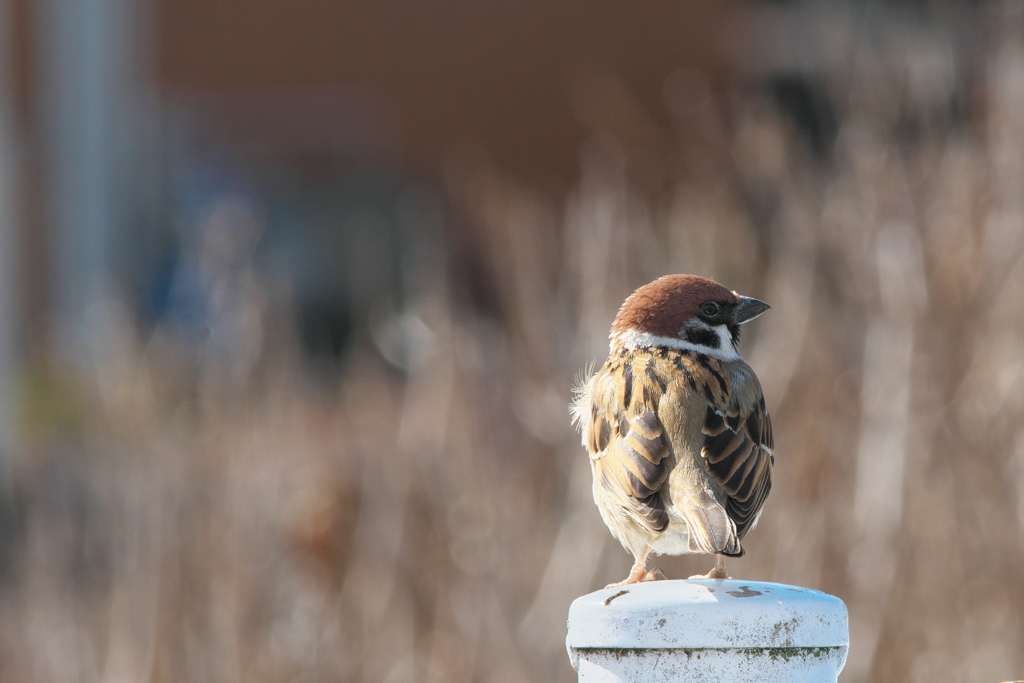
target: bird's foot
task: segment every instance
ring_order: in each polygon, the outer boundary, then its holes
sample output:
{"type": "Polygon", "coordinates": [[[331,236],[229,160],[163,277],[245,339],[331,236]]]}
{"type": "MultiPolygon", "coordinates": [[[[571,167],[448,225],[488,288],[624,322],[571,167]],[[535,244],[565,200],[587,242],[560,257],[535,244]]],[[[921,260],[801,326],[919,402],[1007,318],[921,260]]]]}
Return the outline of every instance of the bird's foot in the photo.
{"type": "Polygon", "coordinates": [[[667,580],[667,578],[663,572],[658,568],[653,568],[647,572],[640,580],[641,582],[645,582],[667,580]]]}
{"type": "Polygon", "coordinates": [[[621,581],[609,584],[605,588],[612,588],[644,582],[663,580],[667,579],[664,573],[658,568],[654,568],[650,570],[634,568],[626,579],[621,581]]]}
{"type": "Polygon", "coordinates": [[[695,575],[690,577],[690,579],[727,579],[732,578],[727,575],[723,556],[719,554],[715,556],[715,566],[707,575],[695,575]]]}
{"type": "Polygon", "coordinates": [[[731,579],[724,570],[719,571],[716,567],[706,574],[697,574],[689,577],[689,579],[731,579]]]}

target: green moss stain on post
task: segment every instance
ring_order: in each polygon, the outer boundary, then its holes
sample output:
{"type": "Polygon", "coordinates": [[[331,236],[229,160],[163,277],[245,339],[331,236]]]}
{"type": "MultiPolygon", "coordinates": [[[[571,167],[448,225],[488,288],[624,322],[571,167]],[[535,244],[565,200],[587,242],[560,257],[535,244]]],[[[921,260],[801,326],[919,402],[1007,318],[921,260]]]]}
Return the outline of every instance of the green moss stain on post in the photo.
{"type": "Polygon", "coordinates": [[[774,661],[781,659],[787,662],[795,658],[806,659],[810,658],[819,659],[825,658],[832,654],[842,649],[837,646],[832,647],[782,647],[760,648],[744,648],[737,650],[744,654],[762,656],[767,655],[774,661]]]}

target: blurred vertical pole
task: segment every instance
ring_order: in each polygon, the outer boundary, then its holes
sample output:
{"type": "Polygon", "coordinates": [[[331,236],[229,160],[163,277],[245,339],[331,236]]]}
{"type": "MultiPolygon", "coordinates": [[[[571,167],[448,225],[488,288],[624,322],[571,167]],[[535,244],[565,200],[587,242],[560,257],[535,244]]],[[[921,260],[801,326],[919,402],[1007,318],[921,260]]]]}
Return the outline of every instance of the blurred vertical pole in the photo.
{"type": "Polygon", "coordinates": [[[13,404],[17,359],[16,355],[18,324],[19,247],[16,199],[17,170],[14,125],[13,89],[10,69],[13,38],[10,17],[10,3],[6,0],[0,0],[0,474],[5,474],[9,450],[14,438],[13,404]]]}
{"type": "Polygon", "coordinates": [[[118,257],[132,244],[139,197],[153,196],[140,189],[147,180],[139,152],[147,141],[146,87],[152,47],[149,5],[145,0],[39,0],[35,5],[40,125],[45,167],[45,219],[48,226],[52,291],[51,332],[59,353],[73,360],[102,348],[106,335],[102,305],[116,293],[118,257]]]}

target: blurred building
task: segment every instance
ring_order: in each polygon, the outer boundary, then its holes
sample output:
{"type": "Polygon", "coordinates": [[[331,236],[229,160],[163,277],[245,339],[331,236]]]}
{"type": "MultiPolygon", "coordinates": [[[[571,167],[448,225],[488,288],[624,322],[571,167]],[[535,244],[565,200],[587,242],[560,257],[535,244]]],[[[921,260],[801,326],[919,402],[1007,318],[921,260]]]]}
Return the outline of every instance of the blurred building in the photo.
{"type": "Polygon", "coordinates": [[[443,176],[464,155],[480,155],[534,187],[563,191],[576,175],[580,142],[595,134],[625,135],[649,143],[654,126],[637,113],[632,98],[652,112],[664,112],[664,81],[672,71],[691,69],[720,93],[733,70],[732,46],[739,43],[730,4],[658,2],[641,13],[619,5],[580,6],[570,2],[490,3],[360,3],[184,2],[13,0],[7,34],[12,66],[9,136],[18,152],[12,167],[23,188],[12,211],[20,230],[24,284],[19,307],[33,335],[63,339],[58,347],[83,350],[103,326],[94,306],[114,295],[139,311],[145,325],[165,316],[194,316],[202,287],[194,281],[189,312],[181,295],[202,231],[204,212],[223,195],[244,196],[262,223],[251,258],[295,289],[305,345],[315,353],[336,353],[375,306],[398,311],[410,283],[402,281],[402,260],[430,259],[425,243],[437,243],[439,231],[459,225],[443,192],[443,176]]]}

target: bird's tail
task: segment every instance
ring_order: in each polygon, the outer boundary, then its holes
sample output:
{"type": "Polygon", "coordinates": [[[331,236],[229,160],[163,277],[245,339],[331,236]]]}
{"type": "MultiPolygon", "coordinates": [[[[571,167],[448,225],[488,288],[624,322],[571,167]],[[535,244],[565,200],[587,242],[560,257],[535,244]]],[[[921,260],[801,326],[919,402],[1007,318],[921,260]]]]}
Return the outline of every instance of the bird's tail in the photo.
{"type": "Polygon", "coordinates": [[[742,556],[744,552],[740,543],[735,523],[731,520],[723,506],[706,492],[702,492],[695,500],[691,500],[683,513],[688,527],[688,550],[693,553],[720,554],[736,557],[742,556]]]}

